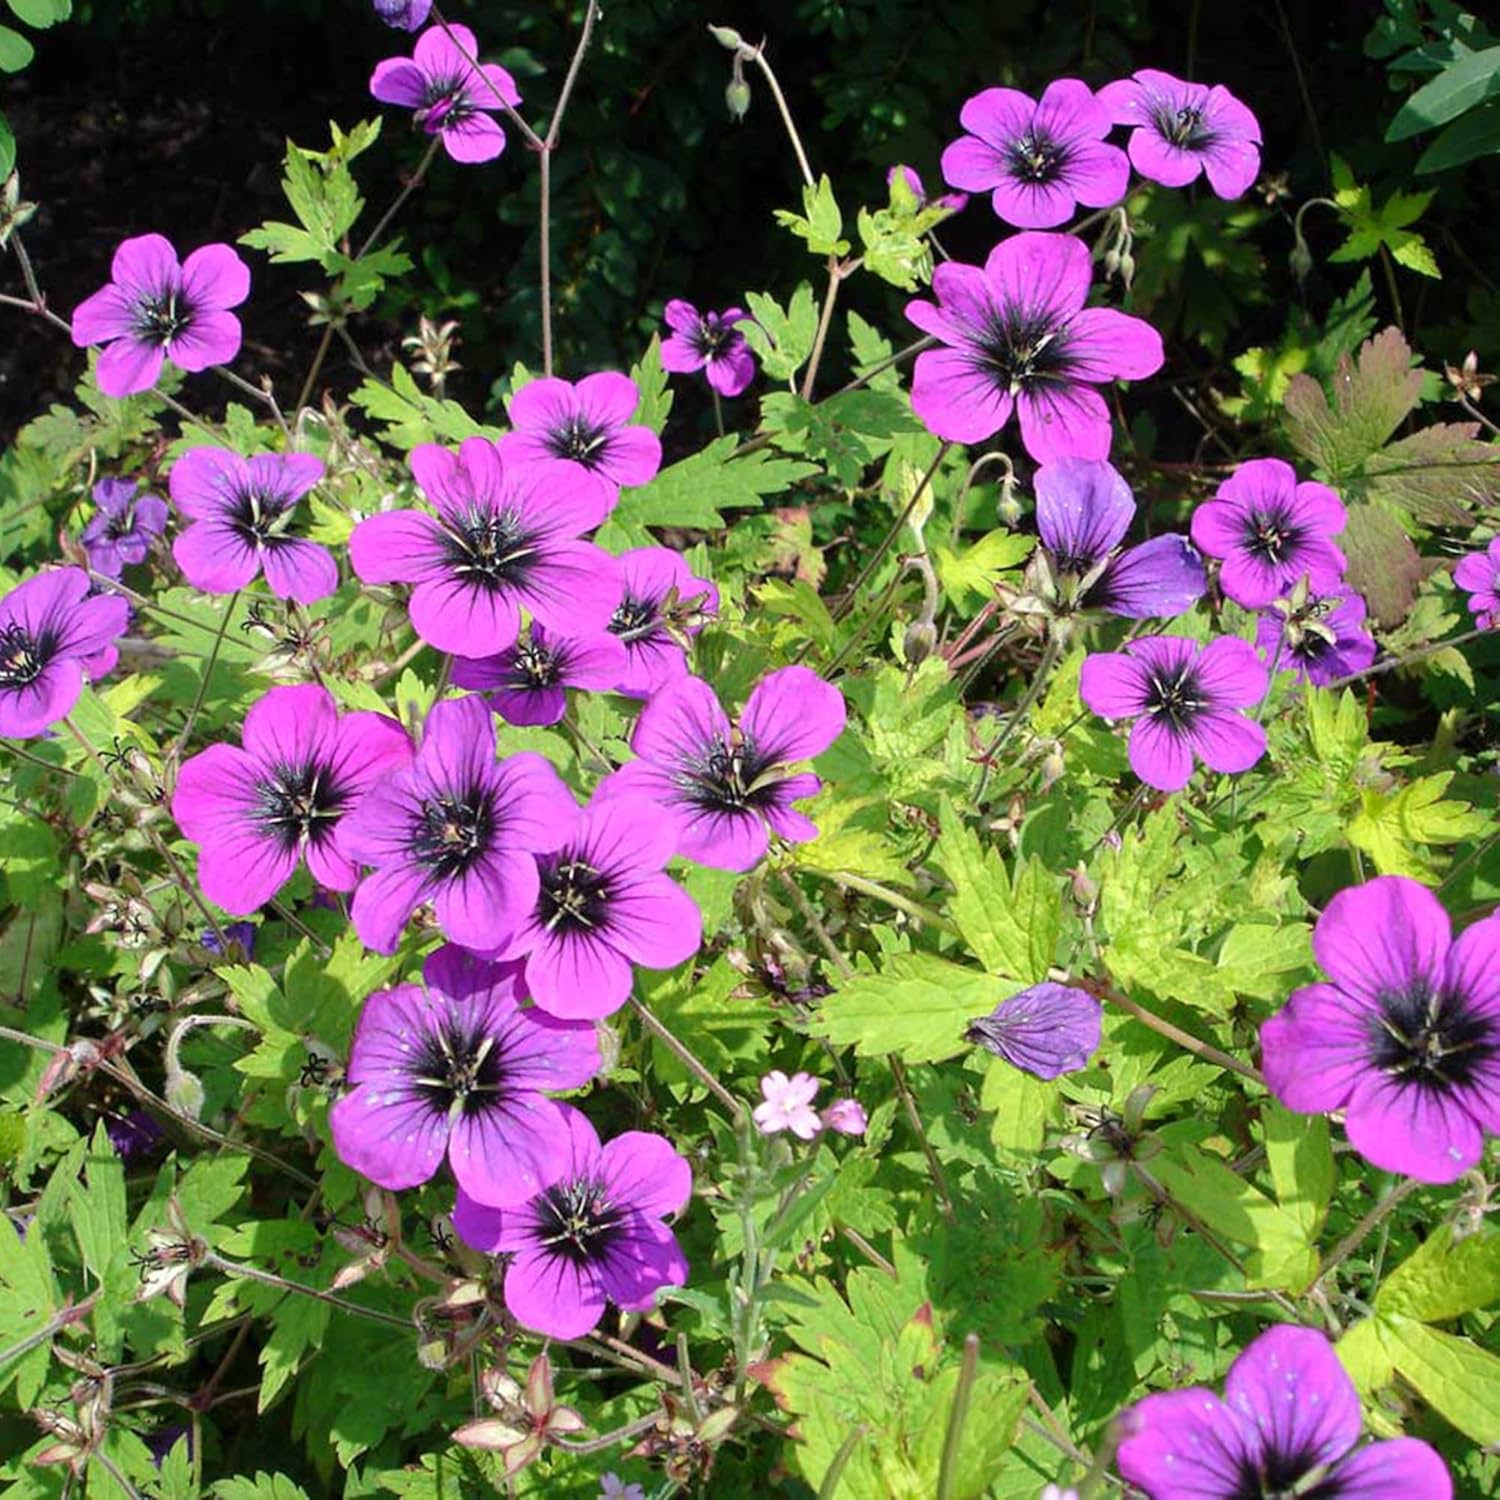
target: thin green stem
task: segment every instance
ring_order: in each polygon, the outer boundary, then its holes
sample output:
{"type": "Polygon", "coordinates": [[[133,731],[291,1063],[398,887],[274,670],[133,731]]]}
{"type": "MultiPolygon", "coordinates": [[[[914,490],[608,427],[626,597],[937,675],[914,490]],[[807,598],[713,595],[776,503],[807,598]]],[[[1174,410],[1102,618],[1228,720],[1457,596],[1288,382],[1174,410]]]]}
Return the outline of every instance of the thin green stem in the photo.
{"type": "Polygon", "coordinates": [[[956,937],[962,937],[961,931],[944,917],[903,894],[875,881],[848,871],[825,871],[808,867],[804,873],[836,884],[846,889],[868,896],[937,930],[956,937]]]}
{"type": "Polygon", "coordinates": [[[631,1006],[647,1031],[657,1038],[728,1109],[737,1121],[745,1115],[743,1104],[721,1084],[715,1075],[662,1023],[637,998],[631,997],[631,1006]]]}
{"type": "Polygon", "coordinates": [[[307,406],[310,399],[318,377],[325,362],[334,337],[334,328],[332,323],[325,325],[317,348],[300,390],[294,410],[300,411],[307,406]]]}
{"type": "Polygon", "coordinates": [[[846,1468],[858,1446],[868,1433],[868,1424],[860,1422],[850,1431],[835,1454],[826,1471],[818,1493],[818,1500],[835,1500],[846,1468]]]}
{"type": "Polygon", "coordinates": [[[752,62],[758,67],[765,78],[793,148],[805,184],[810,187],[816,187],[816,181],[791,114],[788,104],[773,70],[764,55],[763,44],[758,47],[742,46],[740,54],[744,60],[752,62]]]}
{"type": "Polygon", "coordinates": [[[829,332],[840,285],[845,273],[838,255],[830,255],[828,266],[828,285],[800,393],[803,401],[810,401],[829,332]]]}
{"type": "Polygon", "coordinates": [[[1165,1019],[1156,1015],[1108,984],[1085,978],[1082,983],[1098,995],[1160,1035],[1195,1055],[1220,1067],[1233,1072],[1263,1087],[1266,1081],[1259,1071],[1210,1043],[1204,1042],[1165,1019]]]}
{"type": "Polygon", "coordinates": [[[965,1337],[958,1380],[954,1390],[939,1471],[936,1500],[953,1500],[958,1480],[963,1436],[977,1375],[980,1344],[977,1335],[970,1333],[965,1337]]]}
{"type": "Polygon", "coordinates": [[[221,619],[194,698],[182,730],[167,758],[169,763],[177,763],[185,748],[207,693],[213,671],[218,659],[226,632],[241,593],[237,589],[230,597],[221,619]]]}
{"type": "Polygon", "coordinates": [[[354,259],[362,259],[374,246],[410,196],[422,183],[442,143],[441,135],[434,135],[417,167],[358,248],[354,259]]]}
{"type": "Polygon", "coordinates": [[[909,1124],[917,1138],[927,1164],[941,1215],[950,1224],[956,1223],[956,1216],[942,1165],[926,1133],[915,1098],[909,1085],[904,1064],[898,1055],[891,1054],[888,1059],[894,1081],[909,1124]]]}
{"type": "Polygon", "coordinates": [[[1436,642],[1430,642],[1425,646],[1397,657],[1376,664],[1366,669],[1340,677],[1325,685],[1325,690],[1336,690],[1354,682],[1393,671],[1452,647],[1456,647],[1490,633],[1487,629],[1475,628],[1451,638],[1436,642]]]}
{"type": "Polygon", "coordinates": [[[279,1289],[292,1294],[309,1297],[368,1320],[411,1331],[415,1328],[410,1319],[402,1318],[356,1303],[323,1290],[290,1280],[258,1268],[229,1261],[210,1249],[202,1260],[205,1267],[215,1269],[232,1278],[249,1280],[279,1289]]]}
{"type": "Polygon", "coordinates": [[[1394,1186],[1358,1222],[1338,1243],[1323,1264],[1316,1285],[1321,1285],[1359,1246],[1372,1231],[1406,1198],[1424,1185],[1414,1178],[1405,1178],[1394,1186]]]}

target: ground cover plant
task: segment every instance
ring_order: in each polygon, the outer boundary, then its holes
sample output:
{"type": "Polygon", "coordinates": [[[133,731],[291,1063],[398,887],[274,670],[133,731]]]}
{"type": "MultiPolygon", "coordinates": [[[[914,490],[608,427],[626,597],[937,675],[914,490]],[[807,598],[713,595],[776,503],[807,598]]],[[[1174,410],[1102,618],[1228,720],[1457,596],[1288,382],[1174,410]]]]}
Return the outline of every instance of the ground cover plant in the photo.
{"type": "MultiPolygon", "coordinates": [[[[726,286],[707,260],[614,369],[578,358],[580,302],[555,282],[571,138],[615,18],[587,0],[560,31],[546,110],[477,7],[360,0],[343,20],[385,40],[362,114],[284,148],[281,211],[225,241],[164,236],[143,201],[76,301],[49,299],[24,142],[0,198],[0,313],[71,350],[77,389],[28,420],[0,459],[0,1475],[14,1496],[734,1496],[1408,1500],[1500,1491],[1500,1234],[1491,1223],[1500,1109],[1500,854],[1495,837],[1500,455],[1478,352],[1418,346],[1414,289],[1444,269],[1421,226],[1429,201],[1329,152],[1326,181],[1287,184],[1254,98],[1173,72],[1161,51],[926,103],[941,150],[845,185],[819,169],[771,42],[715,20],[692,39],[722,69],[727,125],[759,111],[798,188],[759,210],[784,233],[788,281],[726,286]],[[497,272],[536,322],[475,403],[456,400],[464,320],[415,312],[441,174],[534,215],[536,256],[497,272]],[[262,293],[277,267],[298,270],[312,347],[292,380],[243,373],[262,293]],[[1234,346],[1268,246],[1301,292],[1272,342],[1234,346]],[[395,184],[368,170],[395,132],[412,150],[395,184]],[[371,355],[366,330],[412,313],[394,354],[371,355]]],[[[1500,45],[1473,15],[1390,0],[1365,46],[1394,84],[1384,132],[1414,172],[1458,184],[1493,154],[1500,45]]],[[[19,69],[67,0],[11,0],[0,66],[19,69]]]]}

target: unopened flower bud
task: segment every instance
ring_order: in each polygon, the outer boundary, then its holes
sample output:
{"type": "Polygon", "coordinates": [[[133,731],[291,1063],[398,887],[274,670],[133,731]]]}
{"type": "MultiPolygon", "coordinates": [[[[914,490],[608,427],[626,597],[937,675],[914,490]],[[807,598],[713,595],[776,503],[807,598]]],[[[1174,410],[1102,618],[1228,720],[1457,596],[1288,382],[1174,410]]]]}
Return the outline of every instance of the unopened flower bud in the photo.
{"type": "Polygon", "coordinates": [[[713,24],[709,24],[708,29],[716,41],[727,50],[738,51],[745,45],[738,31],[731,27],[713,24]]]}
{"type": "Polygon", "coordinates": [[[167,1074],[163,1092],[165,1098],[175,1111],[195,1121],[199,1119],[205,1102],[205,1089],[197,1076],[183,1069],[176,1069],[167,1074]]]}
{"type": "Polygon", "coordinates": [[[1121,253],[1119,261],[1119,273],[1124,286],[1128,290],[1132,284],[1135,270],[1135,261],[1132,253],[1127,249],[1121,253]]]}
{"type": "Polygon", "coordinates": [[[1107,277],[1112,277],[1118,273],[1120,265],[1120,254],[1117,248],[1112,247],[1105,253],[1103,264],[1107,277]]]}
{"type": "Polygon", "coordinates": [[[903,653],[908,664],[914,666],[919,664],[931,655],[937,644],[937,630],[930,620],[920,619],[911,623],[906,630],[903,643],[903,653]]]}
{"type": "Polygon", "coordinates": [[[747,82],[742,78],[734,78],[727,86],[725,92],[725,100],[728,111],[732,119],[737,122],[741,120],[747,115],[751,101],[751,91],[747,82]]]}
{"type": "Polygon", "coordinates": [[[1304,238],[1299,233],[1289,257],[1290,269],[1299,284],[1305,281],[1313,268],[1313,256],[1304,238]]]}

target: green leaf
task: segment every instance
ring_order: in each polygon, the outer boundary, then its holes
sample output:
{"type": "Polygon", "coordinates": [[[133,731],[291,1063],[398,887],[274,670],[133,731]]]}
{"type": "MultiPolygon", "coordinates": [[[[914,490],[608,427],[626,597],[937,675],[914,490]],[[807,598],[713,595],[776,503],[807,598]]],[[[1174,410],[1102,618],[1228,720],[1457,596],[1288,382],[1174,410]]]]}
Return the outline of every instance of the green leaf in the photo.
{"type": "Polygon", "coordinates": [[[1000,575],[1018,567],[1031,552],[1036,538],[1000,528],[989,533],[959,555],[940,543],[933,549],[937,570],[944,589],[960,608],[992,598],[995,584],[1000,575]]]}
{"type": "Polygon", "coordinates": [[[1455,1243],[1451,1225],[1440,1225],[1381,1285],[1374,1298],[1376,1312],[1387,1315],[1402,1315],[1432,1323],[1442,1322],[1500,1303],[1500,1231],[1487,1226],[1455,1243]]]}
{"type": "Polygon", "coordinates": [[[1264,1142],[1276,1196],[1281,1205],[1298,1223],[1308,1241],[1315,1241],[1324,1221],[1337,1178],[1326,1118],[1293,1113],[1272,1100],[1262,1105],[1261,1116],[1264,1142]]]}
{"type": "MultiPolygon", "coordinates": [[[[46,1236],[37,1225],[23,1242],[7,1215],[0,1215],[0,1349],[11,1349],[24,1343],[48,1323],[55,1310],[57,1294],[47,1249],[46,1236]]],[[[43,1339],[34,1347],[0,1365],[0,1392],[14,1380],[17,1387],[17,1403],[23,1408],[30,1407],[41,1387],[51,1360],[50,1340],[43,1339]]]]}
{"type": "Polygon", "coordinates": [[[1470,52],[1448,66],[1435,78],[1415,91],[1396,113],[1385,133],[1386,142],[1397,142],[1446,124],[1500,91],[1500,47],[1491,47],[1480,51],[1470,52]]]}
{"type": "Polygon", "coordinates": [[[1492,101],[1470,111],[1446,127],[1426,149],[1416,163],[1415,172],[1432,173],[1451,169],[1481,157],[1500,152],[1500,102],[1492,101]]]}
{"type": "Polygon", "coordinates": [[[1474,810],[1468,803],[1442,798],[1455,773],[1443,772],[1408,783],[1392,795],[1369,787],[1362,792],[1362,809],[1347,828],[1348,841],[1371,855],[1380,873],[1432,880],[1432,862],[1420,846],[1453,843],[1491,830],[1492,815],[1474,810]]]}
{"type": "Polygon", "coordinates": [[[653,335],[651,341],[641,359],[631,368],[630,377],[640,391],[640,400],[632,421],[660,434],[670,413],[674,398],[669,386],[668,376],[662,365],[660,352],[661,342],[659,335],[653,335]]]}
{"type": "Polygon", "coordinates": [[[26,37],[8,27],[0,25],[0,71],[14,73],[27,66],[34,58],[34,49],[26,37]]]}
{"type": "Polygon", "coordinates": [[[218,1500],[310,1500],[304,1490],[290,1479],[280,1474],[268,1474],[259,1470],[253,1478],[235,1477],[214,1481],[210,1493],[218,1500]]]}
{"type": "Polygon", "coordinates": [[[815,185],[804,185],[802,190],[803,214],[799,215],[787,210],[775,210],[775,219],[807,242],[809,250],[818,255],[843,255],[850,247],[849,241],[841,238],[842,218],[829,177],[825,173],[815,185]]]}
{"type": "Polygon", "coordinates": [[[0,179],[6,178],[14,168],[16,157],[16,152],[14,136],[3,114],[0,114],[0,179]]]}
{"type": "Polygon", "coordinates": [[[1040,1151],[1044,1141],[1046,1122],[1052,1111],[1052,1102],[1057,1096],[1055,1087],[997,1056],[991,1059],[981,1087],[980,1109],[994,1114],[991,1124],[991,1139],[1000,1149],[1026,1155],[1040,1151]]]}
{"type": "Polygon", "coordinates": [[[69,18],[71,14],[72,0],[8,0],[9,7],[16,16],[33,27],[44,29],[69,18]]]}
{"type": "Polygon", "coordinates": [[[818,322],[818,311],[811,285],[805,282],[798,286],[785,310],[767,293],[751,292],[745,297],[751,316],[736,324],[761,361],[767,375],[776,380],[790,380],[806,361],[812,350],[818,322]]]}
{"type": "Polygon", "coordinates": [[[1489,1445],[1500,1442],[1500,1358],[1465,1338],[1443,1332],[1402,1316],[1380,1317],[1379,1326],[1382,1344],[1396,1370],[1430,1406],[1476,1443],[1489,1445]]]}

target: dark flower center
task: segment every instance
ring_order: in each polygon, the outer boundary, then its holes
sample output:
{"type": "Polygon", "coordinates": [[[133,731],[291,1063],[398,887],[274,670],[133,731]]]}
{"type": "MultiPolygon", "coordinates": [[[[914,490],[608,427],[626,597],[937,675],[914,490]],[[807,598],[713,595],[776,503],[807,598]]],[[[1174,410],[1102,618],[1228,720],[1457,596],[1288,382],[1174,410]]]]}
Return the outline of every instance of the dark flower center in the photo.
{"type": "Polygon", "coordinates": [[[29,686],[39,678],[53,655],[56,643],[51,632],[45,630],[39,637],[34,637],[19,623],[13,622],[0,627],[0,689],[17,689],[29,686]]]}
{"type": "Polygon", "coordinates": [[[591,469],[597,468],[604,460],[610,439],[610,430],[607,425],[588,422],[585,418],[576,415],[566,422],[547,433],[545,440],[550,451],[557,457],[577,462],[591,469]]]}
{"type": "Polygon", "coordinates": [[[349,799],[348,789],[338,786],[327,763],[310,761],[300,765],[287,764],[274,767],[268,776],[256,782],[258,805],[256,816],[261,826],[286,850],[299,847],[304,843],[320,844],[330,836],[349,799]]]}
{"type": "Polygon", "coordinates": [[[496,819],[489,788],[476,787],[461,795],[430,798],[422,803],[417,832],[411,843],[411,851],[415,859],[426,865],[439,880],[448,880],[462,876],[488,851],[496,828],[496,819]]]}
{"type": "Polygon", "coordinates": [[[1067,379],[1072,365],[1065,328],[1048,313],[1028,313],[1018,308],[1007,308],[992,317],[989,325],[975,336],[979,367],[994,378],[1013,397],[1045,386],[1063,384],[1067,379]]]}
{"type": "Polygon", "coordinates": [[[1174,109],[1169,103],[1160,100],[1152,110],[1153,122],[1160,133],[1169,143],[1181,149],[1192,151],[1207,150],[1217,139],[1217,133],[1205,123],[1202,108],[1187,106],[1174,109]]]}
{"type": "Polygon", "coordinates": [[[437,78],[429,80],[423,95],[423,103],[414,116],[418,122],[437,130],[448,130],[458,126],[478,112],[475,105],[469,101],[464,92],[465,80],[461,75],[449,78],[437,78]]]}
{"type": "MultiPolygon", "coordinates": [[[[1299,1486],[1319,1466],[1313,1453],[1283,1453],[1273,1449],[1262,1456],[1258,1463],[1242,1460],[1236,1487],[1226,1500],[1312,1500],[1312,1496],[1299,1486]]],[[[1327,1494],[1331,1500],[1336,1491],[1325,1491],[1321,1485],[1313,1494],[1327,1494]]]]}
{"type": "Polygon", "coordinates": [[[285,534],[289,525],[294,502],[282,493],[253,485],[235,493],[229,523],[232,530],[249,546],[260,549],[278,547],[290,539],[285,534]]]}
{"type": "Polygon", "coordinates": [[[716,317],[711,319],[706,317],[701,320],[693,342],[698,353],[706,359],[711,360],[721,355],[729,346],[736,333],[734,329],[725,324],[716,317]]]}
{"type": "Polygon", "coordinates": [[[134,331],[140,341],[165,347],[192,321],[193,311],[191,304],[179,291],[171,291],[159,296],[144,297],[137,302],[134,313],[134,331]]]}
{"type": "Polygon", "coordinates": [[[1010,143],[1007,148],[1007,157],[1012,176],[1028,184],[1041,185],[1056,181],[1062,174],[1071,154],[1066,144],[1055,141],[1044,132],[1033,129],[1010,143]]]}
{"type": "Polygon", "coordinates": [[[1271,567],[1280,567],[1295,554],[1305,536],[1304,528],[1291,522],[1284,510],[1278,509],[1270,511],[1253,510],[1245,521],[1244,543],[1246,550],[1259,561],[1271,567]]]}
{"type": "Polygon", "coordinates": [[[1209,706],[1207,700],[1202,696],[1195,667],[1189,662],[1174,673],[1154,671],[1150,673],[1145,710],[1148,715],[1163,721],[1172,733],[1177,734],[1187,729],[1200,712],[1209,706]]]}
{"type": "Polygon", "coordinates": [[[539,861],[540,893],[538,903],[538,918],[547,929],[564,935],[596,932],[607,923],[611,892],[609,878],[585,862],[565,854],[539,861]]]}
{"type": "Polygon", "coordinates": [[[598,1258],[623,1236],[626,1214],[609,1202],[605,1185],[596,1179],[581,1178],[556,1184],[543,1192],[536,1206],[536,1230],[540,1244],[574,1264],[581,1264],[598,1258]]]}
{"type": "Polygon", "coordinates": [[[627,595],[615,610],[607,627],[608,631],[628,643],[653,633],[659,622],[657,601],[633,597],[627,595]]]}
{"type": "Polygon", "coordinates": [[[680,759],[676,778],[677,784],[690,804],[706,811],[722,813],[759,809],[773,803],[776,785],[784,778],[771,773],[776,762],[756,749],[752,741],[742,737],[738,745],[732,746],[721,740],[703,743],[680,759]]]}
{"type": "Polygon", "coordinates": [[[117,541],[131,536],[135,529],[135,518],[133,506],[127,506],[124,510],[108,517],[104,530],[104,537],[111,541],[117,541]]]}
{"type": "Polygon", "coordinates": [[[556,684],[561,676],[561,668],[556,654],[545,645],[531,641],[517,648],[511,672],[513,683],[522,690],[537,690],[556,684]]]}
{"type": "Polygon", "coordinates": [[[466,1028],[450,1015],[436,1030],[426,1032],[419,1041],[413,1063],[413,1081],[419,1094],[432,1109],[454,1117],[499,1104],[504,1082],[503,1049],[496,1045],[496,1037],[466,1028]]]}
{"type": "Polygon", "coordinates": [[[1436,1090],[1478,1082],[1484,1065],[1500,1052],[1500,1036],[1491,1020],[1470,1010],[1461,996],[1416,984],[1409,989],[1380,995],[1380,1010],[1369,1022],[1372,1060],[1377,1067],[1394,1076],[1436,1090]]]}
{"type": "Polygon", "coordinates": [[[492,512],[472,506],[464,514],[449,519],[443,530],[444,559],[453,573],[476,587],[492,592],[521,584],[539,556],[534,536],[524,530],[517,515],[511,510],[492,512]]]}

